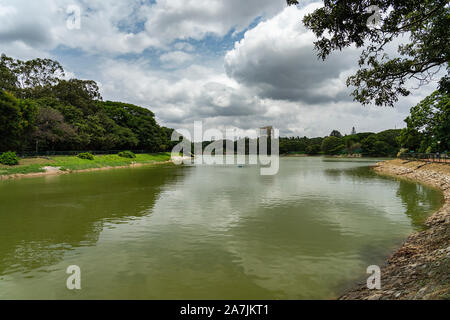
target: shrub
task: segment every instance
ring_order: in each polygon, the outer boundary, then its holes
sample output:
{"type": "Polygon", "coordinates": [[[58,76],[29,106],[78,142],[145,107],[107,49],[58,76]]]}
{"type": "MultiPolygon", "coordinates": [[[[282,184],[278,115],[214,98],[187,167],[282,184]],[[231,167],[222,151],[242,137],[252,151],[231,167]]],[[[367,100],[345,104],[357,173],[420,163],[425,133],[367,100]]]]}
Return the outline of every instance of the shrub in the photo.
{"type": "Polygon", "coordinates": [[[15,152],[4,152],[4,153],[0,155],[0,163],[2,164],[11,166],[16,165],[19,163],[19,160],[15,152]]]}
{"type": "Polygon", "coordinates": [[[90,160],[94,160],[94,156],[90,153],[86,152],[85,153],[81,153],[77,155],[78,158],[83,159],[90,160]]]}
{"type": "Polygon", "coordinates": [[[315,145],[311,145],[306,148],[306,153],[309,155],[315,155],[320,153],[321,149],[321,145],[317,144],[313,144],[315,145]]]}
{"type": "Polygon", "coordinates": [[[400,157],[404,154],[408,153],[408,149],[404,148],[401,148],[397,154],[397,157],[400,157]]]}
{"type": "Polygon", "coordinates": [[[123,151],[118,153],[118,156],[125,158],[136,158],[136,156],[133,152],[129,151],[123,151]]]}

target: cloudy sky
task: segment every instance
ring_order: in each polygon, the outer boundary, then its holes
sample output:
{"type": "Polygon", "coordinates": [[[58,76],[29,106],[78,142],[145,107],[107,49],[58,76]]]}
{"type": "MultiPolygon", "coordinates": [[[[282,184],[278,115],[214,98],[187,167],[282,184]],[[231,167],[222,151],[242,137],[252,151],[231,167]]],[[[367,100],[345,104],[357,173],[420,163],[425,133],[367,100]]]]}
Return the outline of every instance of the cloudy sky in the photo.
{"type": "Polygon", "coordinates": [[[174,128],[192,128],[194,121],[202,120],[205,127],[252,129],[267,125],[279,128],[282,135],[327,136],[333,128],[349,134],[353,125],[358,132],[400,128],[411,107],[431,92],[435,85],[415,90],[413,95],[401,99],[394,108],[364,107],[352,101],[344,80],[356,70],[358,51],[352,48],[334,54],[325,62],[317,59],[313,47],[314,35],[302,25],[301,16],[321,6],[321,2],[304,0],[300,6],[287,7],[284,0],[72,0],[0,0],[0,51],[15,58],[26,59],[49,57],[61,62],[69,75],[84,79],[93,79],[99,83],[104,99],[133,103],[151,109],[161,124],[174,128]],[[80,28],[76,28],[71,10],[75,6],[81,9],[80,28]]]}

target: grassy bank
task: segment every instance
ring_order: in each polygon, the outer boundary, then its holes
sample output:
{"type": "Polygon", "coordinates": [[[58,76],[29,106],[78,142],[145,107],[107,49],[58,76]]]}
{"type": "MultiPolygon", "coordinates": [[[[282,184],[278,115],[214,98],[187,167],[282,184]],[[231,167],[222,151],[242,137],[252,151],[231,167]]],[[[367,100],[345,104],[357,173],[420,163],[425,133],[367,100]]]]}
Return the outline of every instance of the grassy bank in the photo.
{"type": "Polygon", "coordinates": [[[117,155],[99,155],[94,157],[94,160],[89,160],[81,159],[75,156],[54,156],[43,158],[29,158],[21,159],[18,165],[14,166],[10,166],[0,165],[0,175],[23,174],[45,172],[44,167],[59,167],[61,171],[70,171],[109,167],[116,167],[125,166],[137,163],[142,164],[148,164],[169,161],[171,156],[169,152],[164,153],[150,154],[137,154],[136,158],[132,159],[120,157],[117,155]]]}

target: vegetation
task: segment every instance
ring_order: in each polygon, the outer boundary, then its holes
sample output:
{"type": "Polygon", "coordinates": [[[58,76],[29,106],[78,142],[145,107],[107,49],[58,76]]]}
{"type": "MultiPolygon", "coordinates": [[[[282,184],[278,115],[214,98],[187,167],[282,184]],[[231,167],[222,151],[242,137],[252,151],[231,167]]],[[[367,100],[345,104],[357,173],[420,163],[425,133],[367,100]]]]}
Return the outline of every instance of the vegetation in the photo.
{"type": "Polygon", "coordinates": [[[408,127],[402,130],[399,140],[401,146],[412,151],[424,153],[425,152],[448,152],[450,145],[450,101],[448,92],[448,88],[446,88],[441,84],[440,88],[411,109],[410,115],[405,120],[408,127]]]}
{"type": "MultiPolygon", "coordinates": [[[[344,139],[345,151],[336,139],[327,138],[322,145],[322,152],[327,153],[345,152],[352,153],[359,149],[364,155],[390,155],[402,148],[402,152],[448,152],[450,137],[450,113],[449,92],[450,84],[448,62],[450,58],[450,49],[447,42],[450,37],[450,7],[447,0],[421,0],[415,1],[393,0],[356,0],[336,1],[324,0],[324,6],[305,16],[303,22],[307,28],[313,31],[317,38],[315,45],[319,57],[325,60],[332,52],[353,46],[362,49],[359,61],[359,70],[347,79],[347,85],[355,88],[352,94],[355,100],[365,105],[370,104],[393,106],[400,96],[408,96],[410,92],[406,85],[410,80],[414,80],[419,86],[430,83],[442,68],[448,72],[439,80],[439,89],[411,109],[410,116],[405,119],[407,127],[400,132],[388,130],[378,134],[370,134],[365,137],[356,137],[353,130],[351,136],[341,137],[334,131],[330,136],[344,139]],[[395,55],[390,55],[385,48],[396,44],[400,42],[395,55]]],[[[296,0],[287,0],[288,5],[295,5],[300,2],[296,0]]]]}
{"type": "Polygon", "coordinates": [[[17,165],[19,162],[19,160],[15,152],[5,152],[0,155],[0,164],[11,166],[17,165]]]}
{"type": "Polygon", "coordinates": [[[345,147],[341,138],[336,136],[329,136],[324,139],[322,143],[322,147],[321,147],[324,154],[336,154],[341,153],[344,149],[345,147]]]}
{"type": "Polygon", "coordinates": [[[0,151],[14,150],[18,152],[29,151],[94,150],[113,150],[136,149],[152,152],[170,151],[175,142],[170,141],[173,130],[159,126],[150,110],[130,104],[102,100],[97,84],[93,81],[73,79],[63,81],[64,69],[57,61],[46,59],[36,59],[28,61],[18,60],[2,55],[0,59],[0,137],[0,151]]]}
{"type": "MultiPolygon", "coordinates": [[[[420,85],[428,83],[441,67],[447,67],[450,59],[450,49],[447,42],[450,37],[450,7],[447,0],[419,0],[415,1],[401,0],[356,0],[336,1],[324,0],[324,6],[305,16],[303,21],[307,28],[311,29],[318,38],[315,45],[319,57],[325,59],[334,51],[353,46],[363,48],[359,62],[359,70],[347,79],[347,85],[356,87],[353,93],[355,100],[363,104],[371,104],[393,106],[400,96],[406,96],[411,93],[406,87],[407,80],[414,79],[419,81],[420,85]],[[401,39],[401,43],[397,48],[397,53],[392,57],[386,52],[386,48],[401,39]]],[[[297,0],[286,0],[289,5],[298,4],[297,0]]]]}
{"type": "Polygon", "coordinates": [[[315,155],[319,154],[321,150],[321,146],[318,144],[314,144],[309,146],[308,146],[305,151],[307,155],[315,155]]]}
{"type": "Polygon", "coordinates": [[[78,158],[88,160],[94,160],[94,156],[90,153],[86,152],[82,153],[81,153],[77,155],[78,158]]]}
{"type": "Polygon", "coordinates": [[[118,156],[125,158],[129,158],[131,159],[136,158],[136,156],[133,152],[129,151],[123,151],[118,153],[118,156]]]}
{"type": "Polygon", "coordinates": [[[146,164],[169,161],[171,157],[171,153],[165,152],[164,153],[146,154],[136,154],[136,158],[133,159],[120,157],[117,155],[101,155],[95,156],[94,160],[89,160],[81,159],[76,156],[57,156],[45,158],[29,158],[21,159],[18,165],[12,167],[0,165],[0,175],[36,173],[44,171],[43,167],[47,166],[58,167],[63,171],[71,170],[82,170],[95,168],[110,167],[127,166],[133,163],[146,164]]]}
{"type": "Polygon", "coordinates": [[[327,155],[350,154],[360,154],[366,156],[394,156],[400,151],[400,146],[398,139],[402,130],[387,130],[377,133],[366,132],[357,134],[353,127],[352,134],[343,136],[340,132],[334,129],[329,136],[322,138],[317,138],[309,139],[306,137],[292,137],[288,138],[284,137],[280,137],[280,154],[304,153],[311,155],[323,154],[327,155]]]}

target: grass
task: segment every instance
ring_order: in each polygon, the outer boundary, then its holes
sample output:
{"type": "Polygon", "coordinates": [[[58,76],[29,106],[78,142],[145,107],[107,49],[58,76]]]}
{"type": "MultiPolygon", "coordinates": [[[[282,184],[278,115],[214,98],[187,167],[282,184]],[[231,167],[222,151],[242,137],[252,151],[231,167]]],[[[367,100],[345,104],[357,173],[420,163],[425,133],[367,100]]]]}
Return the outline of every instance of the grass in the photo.
{"type": "Polygon", "coordinates": [[[0,165],[0,175],[23,174],[41,172],[45,171],[42,167],[48,166],[57,167],[61,167],[61,170],[79,170],[95,168],[126,166],[134,163],[147,164],[158,162],[162,162],[170,160],[171,154],[167,151],[166,153],[146,154],[137,154],[136,158],[132,159],[120,157],[117,155],[99,155],[94,157],[94,160],[89,160],[81,159],[75,156],[56,156],[45,158],[29,158],[21,159],[18,165],[14,166],[8,166],[0,165]]]}

